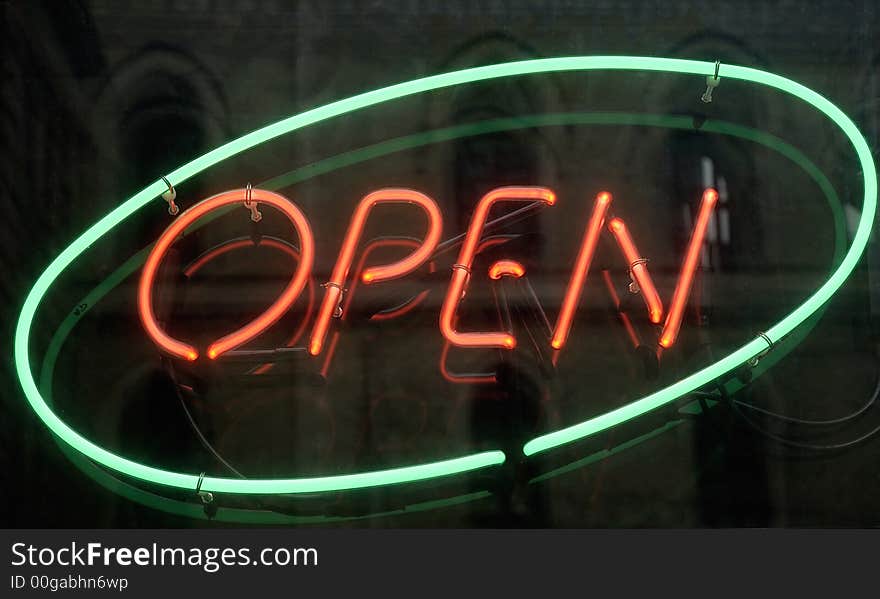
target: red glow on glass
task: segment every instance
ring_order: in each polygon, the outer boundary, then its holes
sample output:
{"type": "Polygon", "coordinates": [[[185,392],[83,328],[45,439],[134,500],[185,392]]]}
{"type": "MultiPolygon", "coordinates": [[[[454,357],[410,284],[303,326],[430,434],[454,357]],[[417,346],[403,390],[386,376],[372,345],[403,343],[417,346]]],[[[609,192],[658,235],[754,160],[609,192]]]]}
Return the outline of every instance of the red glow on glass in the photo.
{"type": "Polygon", "coordinates": [[[692,235],[688,245],[680,276],[677,283],[667,317],[659,341],[660,346],[668,348],[675,342],[681,325],[683,312],[692,287],[693,279],[708,224],[718,196],[717,192],[711,188],[707,188],[703,193],[698,214],[692,235]]]}
{"type": "MultiPolygon", "coordinates": [[[[420,305],[426,298],[431,291],[427,289],[420,292],[409,300],[393,309],[387,310],[371,315],[370,321],[383,321],[390,320],[401,317],[410,312],[420,305]]],[[[358,270],[362,269],[367,257],[371,251],[377,247],[377,243],[402,246],[417,247],[418,243],[412,240],[404,239],[385,239],[373,241],[365,250],[358,270]]],[[[428,263],[428,269],[430,273],[436,272],[436,266],[434,261],[428,263]]]]}
{"type": "Polygon", "coordinates": [[[649,319],[655,324],[660,323],[663,313],[662,301],[651,278],[644,260],[641,256],[623,221],[619,218],[613,218],[609,223],[609,228],[622,251],[630,267],[630,271],[638,287],[649,312],[649,319]]]}
{"type": "Polygon", "coordinates": [[[566,290],[551,340],[551,346],[555,349],[561,349],[567,341],[574,315],[580,300],[587,275],[596,248],[607,211],[612,201],[612,197],[610,193],[603,191],[598,194],[595,200],[592,214],[586,228],[572,274],[566,290]]]}
{"type": "Polygon", "coordinates": [[[223,244],[205,253],[192,263],[185,268],[183,272],[184,276],[190,278],[200,270],[207,264],[221,256],[236,250],[247,247],[254,247],[253,241],[249,239],[240,239],[223,244]]]}
{"type": "Polygon", "coordinates": [[[392,310],[383,311],[370,316],[370,321],[383,321],[390,320],[401,317],[418,307],[426,298],[431,290],[424,290],[405,303],[392,310]]]}
{"type": "MultiPolygon", "coordinates": [[[[294,347],[298,342],[305,332],[314,307],[315,297],[314,285],[310,281],[307,285],[307,294],[308,292],[307,306],[299,325],[294,333],[288,340],[286,344],[287,347],[294,347]]],[[[300,261],[299,253],[294,250],[285,244],[280,243],[275,240],[263,238],[260,245],[279,246],[278,249],[286,248],[287,250],[291,250],[291,256],[300,261]]],[[[274,367],[274,363],[266,363],[256,367],[250,374],[257,375],[264,374],[269,371],[274,367]]]]}
{"type": "Polygon", "coordinates": [[[624,312],[619,312],[619,316],[622,322],[631,342],[636,349],[640,344],[640,340],[630,320],[628,315],[624,312]]]}
{"type": "Polygon", "coordinates": [[[187,278],[191,278],[206,265],[221,256],[239,249],[251,247],[269,247],[280,251],[288,255],[299,263],[300,255],[294,246],[293,246],[270,237],[262,237],[257,241],[250,238],[237,239],[222,244],[204,253],[184,269],[183,273],[187,278]]]}
{"type": "MultiPolygon", "coordinates": [[[[343,298],[341,306],[342,313],[339,318],[344,320],[354,297],[360,277],[371,254],[378,249],[395,247],[400,248],[417,248],[422,244],[415,239],[397,238],[373,239],[366,244],[355,269],[355,274],[350,288],[343,298]]],[[[372,315],[370,320],[389,320],[403,315],[416,308],[427,296],[430,290],[424,290],[410,300],[393,310],[372,315]]],[[[339,338],[339,333],[334,331],[321,371],[322,376],[327,376],[339,338]]],[[[429,265],[429,271],[434,273],[435,267],[432,261],[429,265]]]]}
{"type": "Polygon", "coordinates": [[[614,305],[616,310],[620,310],[621,302],[618,294],[611,279],[610,274],[606,269],[602,271],[603,280],[614,305]]]}
{"type": "Polygon", "coordinates": [[[453,267],[452,276],[440,314],[440,328],[443,335],[452,345],[464,347],[495,347],[512,350],[516,345],[516,339],[508,332],[458,332],[455,327],[456,314],[458,306],[463,296],[469,279],[472,264],[488,214],[493,205],[500,201],[540,201],[552,206],[556,200],[555,194],[549,189],[542,187],[501,187],[487,193],[479,202],[473,215],[456,263],[453,267]]]}
{"type": "Polygon", "coordinates": [[[371,267],[362,273],[361,280],[365,283],[376,283],[405,276],[416,269],[429,259],[437,245],[442,231],[442,216],[439,208],[431,198],[415,190],[390,188],[373,192],[364,197],[355,210],[330,279],[325,285],[326,291],[324,299],[319,309],[314,328],[312,332],[309,350],[312,355],[318,355],[321,351],[333,314],[340,306],[342,291],[367,219],[372,208],[379,204],[413,204],[419,206],[428,217],[428,230],[420,246],[406,257],[392,264],[371,267]]]}
{"type": "Polygon", "coordinates": [[[498,235],[482,239],[474,252],[475,256],[494,247],[502,245],[511,241],[516,236],[502,235],[498,235]]]}
{"type": "Polygon", "coordinates": [[[320,371],[321,377],[327,378],[330,368],[331,363],[337,347],[340,335],[338,331],[333,333],[324,362],[320,371]]]}
{"type": "MultiPolygon", "coordinates": [[[[152,290],[159,267],[167,251],[186,228],[210,212],[223,206],[244,202],[248,190],[240,189],[224,192],[201,201],[179,215],[161,235],[145,261],[138,287],[138,310],[141,321],[147,333],[157,346],[170,355],[193,361],[198,358],[198,351],[191,345],[173,338],[163,331],[156,321],[152,305],[152,290]]],[[[215,359],[225,352],[241,345],[259,335],[280,318],[295,301],[308,281],[314,259],[314,242],[308,221],[298,207],[283,196],[266,190],[252,189],[250,193],[253,201],[274,207],[284,214],[296,230],[301,246],[301,261],[289,283],[276,301],[262,314],[241,328],[221,338],[209,345],[206,353],[210,359],[215,359]]]]}
{"type": "Polygon", "coordinates": [[[640,339],[629,317],[625,312],[621,311],[621,302],[611,279],[610,274],[607,270],[603,270],[602,275],[607,289],[617,311],[619,317],[626,331],[628,336],[634,347],[638,347],[641,343],[640,339]]]}
{"type": "Polygon", "coordinates": [[[448,368],[447,363],[448,355],[451,345],[448,341],[444,341],[444,343],[439,362],[439,368],[442,376],[446,381],[457,384],[493,384],[498,381],[494,373],[490,374],[460,374],[451,372],[448,368]]]}

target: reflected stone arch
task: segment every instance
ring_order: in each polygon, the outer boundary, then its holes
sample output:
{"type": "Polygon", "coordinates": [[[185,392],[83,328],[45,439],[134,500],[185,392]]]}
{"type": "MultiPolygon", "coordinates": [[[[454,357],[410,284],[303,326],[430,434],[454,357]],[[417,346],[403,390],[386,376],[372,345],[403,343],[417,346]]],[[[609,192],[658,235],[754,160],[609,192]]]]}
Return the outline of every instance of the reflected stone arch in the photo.
{"type": "Polygon", "coordinates": [[[854,116],[857,123],[864,128],[863,132],[874,147],[880,144],[880,80],[878,80],[878,71],[880,71],[880,52],[876,52],[872,57],[869,63],[862,68],[860,75],[860,87],[856,97],[862,100],[858,104],[857,112],[854,116]]]}
{"type": "Polygon", "coordinates": [[[109,150],[106,154],[116,162],[108,166],[116,177],[103,177],[106,184],[102,192],[113,197],[124,197],[125,192],[162,175],[172,168],[220,144],[228,138],[226,127],[228,110],[221,81],[204,65],[184,51],[166,44],[150,44],[113,67],[96,99],[91,117],[98,144],[109,150]]]}
{"type": "MultiPolygon", "coordinates": [[[[0,137],[3,149],[3,165],[0,169],[0,200],[6,225],[1,244],[6,284],[0,298],[9,306],[20,305],[23,295],[62,244],[75,233],[77,224],[88,222],[90,217],[83,207],[93,193],[92,173],[96,159],[93,138],[83,118],[89,100],[83,92],[83,79],[101,68],[102,51],[93,34],[93,25],[86,10],[76,3],[54,3],[49,8],[39,3],[1,3],[0,22],[5,42],[4,51],[0,56],[4,77],[0,92],[0,137]],[[62,36],[50,25],[52,21],[64,22],[66,35],[62,36]]],[[[59,466],[52,460],[47,460],[47,437],[27,434],[22,436],[14,448],[9,444],[8,455],[15,455],[16,463],[36,481],[50,481],[59,466]]],[[[55,494],[31,495],[27,486],[9,486],[3,490],[14,520],[18,504],[51,516],[55,494]]],[[[72,308],[62,300],[43,304],[40,316],[47,322],[58,322],[72,308]]],[[[100,518],[111,522],[118,502],[112,500],[100,504],[100,518]]],[[[6,438],[0,434],[0,453],[7,450],[6,438]]],[[[68,380],[76,388],[79,372],[68,380]]],[[[11,377],[13,368],[11,360],[6,367],[11,377]]],[[[9,317],[9,335],[15,322],[9,317]]]]}
{"type": "MultiPolygon", "coordinates": [[[[96,160],[92,135],[81,119],[88,100],[82,92],[78,78],[101,65],[101,49],[90,43],[92,36],[79,34],[93,26],[87,16],[78,15],[69,31],[74,41],[57,38],[47,24],[52,19],[66,19],[76,7],[60,7],[53,13],[47,13],[38,6],[29,8],[8,6],[3,12],[3,29],[6,45],[1,61],[4,73],[4,81],[0,95],[0,136],[4,150],[3,166],[0,170],[0,193],[6,221],[12,223],[3,242],[3,254],[19,262],[22,246],[29,249],[25,264],[30,260],[41,266],[51,258],[54,244],[70,235],[69,227],[79,200],[90,196],[94,188],[90,174],[96,160]],[[32,245],[37,230],[40,237],[49,240],[42,248],[32,245]],[[36,24],[48,33],[37,38],[31,34],[36,24]],[[79,60],[82,55],[90,56],[91,60],[79,60]],[[52,72],[52,77],[34,75],[52,72]]],[[[6,269],[10,278],[10,289],[18,288],[17,277],[29,270],[10,263],[6,269]]],[[[4,297],[10,303],[17,303],[21,299],[4,297]]]]}
{"type": "MultiPolygon", "coordinates": [[[[461,232],[466,228],[473,208],[480,197],[494,187],[505,185],[553,185],[560,173],[559,157],[563,155],[567,144],[564,131],[560,128],[526,129],[488,135],[463,138],[449,144],[441,144],[427,148],[424,163],[434,165],[437,179],[433,188],[440,190],[451,231],[461,232]]],[[[426,98],[424,129],[433,129],[492,119],[563,111],[565,93],[558,76],[551,74],[540,78],[516,77],[494,81],[490,84],[460,86],[426,98]]],[[[526,42],[501,32],[494,32],[474,38],[455,49],[431,72],[442,73],[483,65],[539,58],[539,53],[526,42]]],[[[534,231],[542,219],[538,215],[521,226],[534,231]]],[[[533,252],[537,258],[544,247],[534,247],[533,252]]]]}
{"type": "MultiPolygon", "coordinates": [[[[631,140],[629,148],[636,153],[647,152],[640,162],[668,151],[669,173],[656,173],[653,182],[647,179],[650,169],[645,169],[646,180],[658,193],[657,201],[670,203],[668,209],[656,212],[656,230],[666,231],[666,239],[659,240],[661,251],[672,251],[676,271],[667,280],[674,282],[685,243],[689,240],[691,223],[683,217],[687,207],[694,215],[701,196],[701,156],[713,158],[715,178],[723,175],[727,183],[729,199],[726,205],[719,203],[715,209],[716,218],[721,210],[728,210],[730,226],[730,245],[710,244],[712,270],[729,272],[765,263],[767,229],[772,230],[758,204],[763,193],[760,183],[771,167],[755,159],[755,144],[744,140],[732,141],[725,136],[694,131],[653,129],[641,140],[631,140]]],[[[670,57],[720,61],[722,84],[714,91],[712,104],[701,102],[706,83],[696,80],[683,96],[681,83],[670,80],[668,84],[655,86],[648,104],[670,114],[695,115],[697,127],[701,115],[772,132],[774,123],[784,122],[786,117],[776,105],[767,105],[748,98],[725,95],[723,64],[737,64],[772,71],[772,63],[737,37],[715,30],[703,30],[678,42],[659,55],[670,57]]],[[[750,525],[767,526],[773,517],[771,505],[784,503],[785,490],[769,483],[782,478],[759,452],[747,452],[746,457],[732,457],[734,452],[724,448],[727,476],[723,483],[735,487],[742,476],[748,476],[755,507],[744,504],[732,496],[724,502],[717,502],[716,488],[720,481],[699,477],[696,500],[702,519],[712,525],[749,518],[750,525]]],[[[717,432],[706,425],[693,429],[692,448],[696,468],[700,470],[719,450],[717,432]]],[[[717,324],[718,314],[712,314],[712,277],[707,277],[698,297],[707,299],[698,310],[692,301],[687,317],[698,326],[717,324]]],[[[707,348],[682,345],[678,351],[699,353],[707,348]]],[[[736,448],[742,441],[732,433],[725,442],[736,448]]],[[[668,288],[659,290],[666,298],[672,293],[668,288]]]]}
{"type": "MultiPolygon", "coordinates": [[[[97,97],[91,115],[93,129],[96,133],[96,143],[103,147],[109,164],[99,165],[100,194],[117,202],[124,200],[133,189],[166,174],[169,170],[221,144],[229,138],[226,126],[228,112],[222,83],[208,68],[182,50],[163,44],[152,44],[143,48],[113,67],[97,97]]],[[[155,413],[174,414],[177,407],[172,403],[130,402],[119,406],[117,415],[105,415],[114,425],[115,443],[121,443],[131,432],[129,423],[155,417],[155,413]]],[[[154,213],[134,224],[141,242],[151,240],[168,224],[170,218],[162,201],[157,199],[154,213]]],[[[139,246],[129,237],[114,239],[120,257],[127,257],[139,246]]],[[[183,208],[202,197],[200,182],[187,183],[183,208]]]]}
{"type": "MultiPolygon", "coordinates": [[[[510,185],[545,185],[557,191],[563,166],[560,159],[570,145],[568,129],[560,127],[522,129],[461,138],[450,143],[438,144],[425,149],[423,163],[432,166],[432,175],[438,179],[431,184],[443,204],[447,235],[454,235],[466,230],[474,208],[482,195],[496,187],[510,185]]],[[[535,77],[510,77],[483,84],[460,86],[429,95],[425,101],[425,129],[434,129],[494,119],[563,112],[566,106],[564,89],[560,77],[553,73],[535,77]]],[[[462,415],[462,424],[472,437],[483,439],[502,422],[501,427],[515,427],[513,446],[524,434],[518,413],[535,413],[540,402],[540,395],[532,391],[532,386],[513,384],[495,388],[487,393],[505,395],[508,401],[488,402],[474,398],[462,415]],[[501,413],[485,409],[490,404],[497,406],[501,413]]],[[[538,58],[540,54],[526,42],[499,32],[474,38],[451,52],[448,58],[431,70],[436,73],[449,72],[477,66],[538,58]]],[[[515,242],[502,250],[505,256],[523,261],[530,270],[532,262],[546,263],[547,253],[556,254],[559,235],[554,235],[549,226],[554,221],[539,213],[506,229],[504,233],[541,233],[515,242]]],[[[498,308],[488,299],[467,308],[490,317],[498,308]]],[[[497,355],[485,356],[487,370],[495,370],[497,355]]],[[[525,379],[525,374],[517,371],[514,380],[525,379]]],[[[530,278],[544,291],[535,273],[530,278]]],[[[504,206],[497,213],[511,211],[511,206],[504,206]]],[[[484,281],[486,276],[484,271],[476,276],[484,281]]]]}
{"type": "MultiPolygon", "coordinates": [[[[753,263],[764,255],[764,226],[761,213],[756,205],[759,195],[760,168],[751,152],[753,144],[743,141],[733,143],[721,136],[688,131],[638,127],[626,129],[613,139],[615,155],[632,157],[631,166],[647,201],[669,203],[669,208],[652,212],[652,231],[664,231],[664,238],[653,241],[654,250],[666,253],[680,251],[690,234],[690,224],[683,215],[687,205],[694,212],[702,194],[700,157],[711,154],[714,158],[715,177],[724,176],[731,200],[725,209],[729,211],[731,235],[730,246],[717,249],[712,261],[726,270],[753,263]],[[665,156],[669,170],[652,167],[658,156],[665,156]]],[[[646,91],[645,106],[657,113],[694,115],[696,128],[702,116],[743,124],[760,130],[785,117],[774,109],[747,99],[725,97],[723,67],[724,63],[745,65],[767,69],[767,62],[737,38],[712,31],[703,31],[686,38],[661,54],[673,58],[720,60],[722,84],[716,89],[714,103],[706,104],[700,100],[706,85],[696,80],[683,96],[681,81],[673,78],[651,77],[656,83],[646,91]]]]}

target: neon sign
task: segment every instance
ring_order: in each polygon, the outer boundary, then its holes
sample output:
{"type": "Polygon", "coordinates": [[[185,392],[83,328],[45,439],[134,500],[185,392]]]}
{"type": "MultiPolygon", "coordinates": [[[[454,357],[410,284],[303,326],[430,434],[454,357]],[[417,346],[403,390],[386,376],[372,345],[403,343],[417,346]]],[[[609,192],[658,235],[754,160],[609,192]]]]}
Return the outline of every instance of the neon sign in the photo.
{"type": "MultiPolygon", "coordinates": [[[[275,479],[234,479],[168,471],[116,455],[80,435],[54,413],[38,388],[31,370],[29,350],[30,329],[40,303],[55,280],[86,249],[130,215],[155,201],[168,188],[161,177],[100,220],[63,251],[38,279],[25,301],[16,327],[15,350],[16,367],[26,398],[35,412],[62,442],[103,466],[141,480],[165,486],[222,493],[259,494],[317,492],[410,482],[488,467],[502,463],[508,456],[498,449],[440,461],[394,469],[323,477],[275,479]]],[[[773,326],[718,361],[666,387],[616,409],[574,425],[535,438],[523,446],[524,455],[533,455],[600,432],[671,402],[737,368],[779,344],[816,313],[840,287],[856,265],[866,245],[875,214],[877,185],[876,170],[867,144],[850,119],[821,95],[784,77],[745,67],[722,65],[721,75],[775,88],[807,103],[834,122],[851,142],[860,163],[864,189],[862,213],[850,247],[828,279],[801,304],[773,326]]],[[[671,72],[705,77],[715,73],[715,63],[646,57],[571,57],[492,65],[429,77],[369,92],[305,112],[237,139],[173,171],[165,178],[175,186],[227,158],[286,133],[375,104],[444,87],[495,78],[554,71],[618,70],[671,72]]],[[[672,343],[677,325],[672,319],[678,294],[678,286],[665,323],[672,343]]],[[[508,337],[492,338],[503,346],[510,343],[508,337]]],[[[463,286],[467,277],[463,269],[457,269],[463,286]]],[[[455,331],[452,318],[446,320],[450,331],[455,331]]],[[[453,317],[456,310],[451,306],[446,311],[453,317]]],[[[687,281],[685,275],[679,281],[679,287],[687,281]]],[[[682,273],[689,271],[686,259],[682,273]]]]}
{"type": "MultiPolygon", "coordinates": [[[[207,357],[213,360],[255,338],[278,320],[292,305],[306,286],[314,259],[314,242],[308,222],[297,206],[283,196],[264,190],[250,188],[225,192],[200,202],[180,215],[160,237],[146,261],[138,288],[138,310],[145,330],[156,345],[169,355],[193,361],[199,356],[195,347],[168,336],[156,322],[152,306],[152,292],[157,270],[171,244],[186,228],[211,211],[239,202],[253,210],[261,202],[279,209],[293,224],[303,248],[295,274],[281,295],[267,311],[247,325],[208,346],[207,357]]],[[[404,203],[419,206],[428,218],[428,233],[408,256],[392,264],[363,268],[363,259],[358,272],[361,284],[374,284],[403,277],[418,269],[429,260],[437,246],[442,230],[442,218],[439,206],[425,194],[407,189],[384,189],[366,195],[356,209],[331,276],[324,286],[326,290],[311,337],[309,352],[313,357],[321,353],[332,318],[341,316],[345,285],[369,212],[378,204],[404,203]]],[[[452,267],[452,277],[440,314],[440,328],[448,344],[460,347],[515,349],[517,339],[509,332],[458,332],[456,328],[458,303],[464,296],[489,212],[500,201],[538,202],[553,207],[557,198],[551,190],[540,187],[503,187],[489,192],[478,203],[456,262],[452,267]]],[[[550,343],[554,350],[561,350],[568,336],[612,198],[610,193],[601,191],[596,198],[550,343]]],[[[671,348],[679,331],[710,216],[718,195],[714,189],[708,189],[703,194],[695,226],[687,248],[684,263],[658,343],[663,348],[671,348]]],[[[642,288],[651,321],[658,324],[663,314],[662,302],[647,270],[646,260],[639,255],[622,219],[614,217],[608,226],[622,249],[635,282],[642,288]]],[[[489,268],[488,275],[493,281],[505,276],[523,277],[526,268],[514,260],[499,260],[489,268]]]]}
{"type": "MultiPolygon", "coordinates": [[[[252,339],[277,321],[290,307],[307,284],[309,271],[314,260],[314,242],[308,221],[300,210],[280,195],[264,190],[255,189],[246,191],[250,197],[244,201],[261,202],[279,209],[291,222],[298,234],[302,248],[298,267],[286,288],[272,306],[256,319],[237,330],[213,342],[207,349],[207,356],[213,360],[223,353],[252,339]]],[[[240,194],[233,191],[214,196],[199,203],[183,213],[163,232],[146,261],[138,289],[138,310],[144,327],[153,340],[169,354],[191,361],[197,360],[198,352],[191,344],[170,337],[157,323],[153,311],[151,294],[154,280],[162,259],[174,241],[188,226],[212,211],[241,201],[240,194]]]]}
{"type": "Polygon", "coordinates": [[[313,355],[320,354],[331,318],[340,308],[346,279],[350,268],[368,216],[374,206],[384,203],[402,203],[415,205],[421,208],[428,217],[428,232],[422,244],[407,257],[393,264],[369,268],[360,273],[361,282],[365,284],[373,284],[402,277],[417,269],[428,259],[438,243],[442,229],[442,218],[439,209],[434,201],[424,194],[409,189],[383,189],[367,195],[358,206],[353,217],[331,277],[326,284],[326,294],[319,310],[316,325],[311,337],[309,352],[313,355]]]}
{"type": "Polygon", "coordinates": [[[608,208],[612,201],[612,195],[606,192],[602,192],[596,197],[594,208],[586,229],[575,264],[575,268],[565,293],[563,303],[553,333],[551,344],[554,349],[561,349],[567,340],[574,314],[582,293],[592,258],[596,248],[608,208]]]}

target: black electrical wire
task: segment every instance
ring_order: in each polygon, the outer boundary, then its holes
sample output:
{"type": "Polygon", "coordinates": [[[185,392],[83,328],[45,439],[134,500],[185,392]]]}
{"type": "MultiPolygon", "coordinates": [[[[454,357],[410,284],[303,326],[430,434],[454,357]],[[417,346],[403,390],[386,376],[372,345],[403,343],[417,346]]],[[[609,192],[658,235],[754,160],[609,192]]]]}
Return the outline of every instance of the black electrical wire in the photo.
{"type": "Polygon", "coordinates": [[[211,454],[227,469],[236,476],[242,479],[248,478],[245,476],[227,461],[222,456],[213,446],[207,438],[205,437],[187,405],[173,371],[173,366],[169,366],[169,372],[171,376],[174,389],[183,411],[193,431],[203,447],[206,450],[211,454]]]}
{"type": "MultiPolygon", "coordinates": [[[[783,445],[800,449],[815,451],[835,451],[850,448],[871,438],[880,432],[880,425],[854,439],[838,443],[828,444],[816,444],[797,441],[777,435],[768,431],[756,423],[741,410],[740,406],[743,402],[733,400],[723,387],[719,385],[720,396],[729,403],[737,415],[751,428],[761,435],[783,445]]],[[[874,391],[866,406],[853,414],[861,414],[869,407],[875,403],[880,391],[880,376],[874,391]]],[[[851,421],[852,414],[844,418],[851,421]]]]}
{"type": "Polygon", "coordinates": [[[768,417],[786,422],[808,426],[832,426],[845,423],[854,420],[863,414],[875,404],[880,396],[880,372],[878,372],[874,390],[867,402],[857,410],[847,415],[838,418],[823,420],[812,420],[797,418],[774,412],[765,409],[743,401],[732,399],[733,403],[741,407],[758,412],[768,417]]]}
{"type": "Polygon", "coordinates": [[[213,446],[202,433],[200,428],[195,421],[184,400],[181,394],[178,391],[178,396],[182,408],[193,430],[203,447],[213,455],[222,465],[239,478],[246,479],[246,477],[221,456],[213,446]]]}
{"type": "Polygon", "coordinates": [[[844,449],[854,446],[867,440],[880,432],[880,425],[863,434],[855,439],[835,444],[814,444],[795,441],[776,435],[767,431],[756,424],[743,413],[738,406],[734,405],[734,409],[743,420],[754,430],[764,436],[780,444],[797,448],[818,451],[832,451],[844,449]]]}

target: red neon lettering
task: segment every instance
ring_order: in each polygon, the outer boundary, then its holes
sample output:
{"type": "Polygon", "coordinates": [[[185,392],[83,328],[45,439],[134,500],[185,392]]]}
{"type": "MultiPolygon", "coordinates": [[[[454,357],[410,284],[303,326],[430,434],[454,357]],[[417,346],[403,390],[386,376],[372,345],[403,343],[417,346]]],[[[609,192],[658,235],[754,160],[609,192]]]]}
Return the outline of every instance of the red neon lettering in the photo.
{"type": "Polygon", "coordinates": [[[404,258],[395,263],[368,268],[361,275],[361,279],[365,284],[376,283],[401,277],[415,270],[429,259],[439,240],[442,229],[442,215],[435,202],[424,194],[408,189],[384,189],[366,195],[356,209],[351,221],[338,258],[330,279],[326,284],[325,296],[318,312],[308,351],[313,355],[320,355],[329,327],[330,320],[339,308],[343,293],[343,288],[368,216],[373,207],[379,204],[403,203],[417,205],[428,215],[428,230],[420,247],[404,258]]]}
{"type": "Polygon", "coordinates": [[[179,215],[169,227],[162,233],[146,260],[138,286],[138,309],[141,321],[150,338],[164,351],[170,355],[192,361],[196,360],[199,354],[195,347],[168,335],[156,321],[152,305],[152,290],[157,272],[162,260],[170,247],[188,226],[210,212],[224,206],[246,201],[249,193],[253,202],[270,205],[282,212],[292,224],[298,235],[302,247],[300,263],[289,283],[277,300],[262,314],[241,328],[221,338],[209,345],[206,353],[211,360],[247,342],[260,334],[279,319],[296,300],[307,283],[314,260],[314,242],[308,221],[297,206],[281,195],[266,190],[256,189],[248,190],[240,189],[221,193],[196,204],[179,215]]]}
{"type": "Polygon", "coordinates": [[[442,334],[452,345],[464,347],[494,347],[512,350],[516,345],[516,339],[508,332],[458,332],[455,327],[456,314],[458,306],[464,294],[470,275],[470,271],[483,228],[490,209],[496,203],[503,200],[510,201],[540,201],[552,206],[557,198],[551,190],[541,187],[502,187],[489,192],[479,202],[470,223],[468,231],[458,257],[441,311],[440,326],[442,334]]]}
{"type": "MultiPolygon", "coordinates": [[[[401,317],[410,312],[420,305],[427,297],[430,292],[429,288],[421,291],[412,298],[393,308],[384,310],[371,315],[370,321],[381,321],[390,320],[401,317]]],[[[387,241],[394,241],[404,245],[410,243],[413,247],[417,245],[416,241],[401,239],[399,240],[384,240],[387,241]]],[[[428,264],[429,273],[436,273],[436,266],[433,261],[428,264]]],[[[365,257],[370,248],[366,248],[364,255],[365,257]]]]}
{"type": "Polygon", "coordinates": [[[562,348],[568,337],[575,312],[581,297],[584,284],[599,238],[606,213],[612,201],[612,197],[610,193],[603,191],[598,194],[595,200],[592,215],[587,225],[571,277],[565,293],[551,341],[551,346],[557,350],[562,348]]]}
{"type": "Polygon", "coordinates": [[[681,325],[684,308],[691,290],[694,274],[711,214],[718,197],[716,190],[709,188],[704,191],[695,225],[686,253],[680,276],[675,289],[667,318],[660,337],[659,343],[663,348],[668,348],[675,342],[681,325]]]}
{"type": "MultiPolygon", "coordinates": [[[[358,283],[371,284],[406,276],[431,259],[442,231],[442,214],[433,199],[410,189],[384,189],[365,195],[355,210],[325,292],[311,336],[308,352],[320,355],[334,313],[349,306],[358,283]],[[350,291],[343,299],[343,290],[371,208],[385,204],[413,204],[421,208],[428,218],[428,230],[423,240],[397,239],[375,240],[362,253],[350,291]],[[385,246],[408,246],[414,250],[396,262],[365,268],[367,257],[374,249],[385,246]]],[[[314,259],[314,244],[309,223],[300,210],[283,196],[262,189],[228,191],[204,200],[182,213],[160,236],[145,263],[138,289],[138,309],[145,331],[162,350],[171,355],[193,361],[200,355],[194,346],[169,336],[157,323],[152,308],[152,289],[160,263],[175,240],[195,221],[219,207],[242,202],[255,212],[258,202],[273,206],[286,216],[298,234],[302,248],[301,255],[286,242],[265,238],[259,242],[292,254],[300,262],[286,288],[269,309],[248,324],[208,345],[206,353],[212,360],[258,336],[281,317],[297,299],[308,282],[314,259]]],[[[508,239],[479,239],[487,226],[486,218],[494,204],[503,201],[525,201],[552,206],[557,199],[552,191],[543,187],[504,187],[488,192],[478,203],[462,243],[441,310],[439,325],[446,342],[441,359],[441,369],[448,380],[486,382],[489,375],[459,377],[448,372],[445,366],[449,346],[512,349],[517,345],[511,331],[460,332],[456,329],[458,308],[469,282],[475,254],[508,239]]],[[[604,190],[596,196],[551,338],[551,346],[559,351],[566,343],[613,196],[604,190]]],[[[669,348],[678,336],[710,218],[719,194],[712,188],[705,190],[659,341],[660,347],[669,348]]],[[[629,264],[631,276],[640,289],[652,323],[660,323],[664,307],[645,264],[622,219],[613,217],[607,225],[629,264]]],[[[255,243],[251,239],[234,240],[205,253],[184,270],[188,278],[220,254],[255,243]]],[[[488,270],[489,279],[524,276],[525,268],[518,262],[507,259],[495,261],[488,270]]],[[[403,304],[370,317],[374,320],[385,320],[405,314],[423,302],[429,291],[425,290],[403,304]]],[[[606,271],[602,274],[631,340],[638,346],[638,337],[627,315],[620,310],[620,301],[606,271]]],[[[326,373],[339,337],[336,333],[321,371],[326,373]]],[[[304,331],[313,298],[311,294],[307,316],[289,343],[296,343],[304,331]]]]}
{"type": "MultiPolygon", "coordinates": [[[[342,301],[340,318],[344,319],[354,298],[355,292],[367,261],[372,253],[378,249],[392,247],[417,248],[421,245],[418,240],[399,238],[372,239],[365,247],[355,269],[355,275],[350,288],[342,301]]],[[[431,290],[423,290],[413,298],[392,310],[372,315],[370,320],[389,320],[401,316],[417,307],[425,298],[431,290]]],[[[326,378],[341,333],[335,331],[332,336],[321,371],[321,375],[326,378]]],[[[432,273],[434,270],[434,263],[430,262],[429,267],[432,273]]]]}
{"type": "Polygon", "coordinates": [[[619,218],[613,218],[609,223],[609,228],[622,251],[629,265],[630,272],[639,288],[644,301],[648,309],[650,321],[656,324],[661,321],[663,312],[662,302],[650,276],[644,260],[640,255],[623,221],[619,218]]]}
{"type": "MultiPolygon", "coordinates": [[[[206,265],[215,259],[230,252],[247,247],[269,247],[280,251],[290,256],[298,265],[301,259],[299,251],[293,246],[282,240],[271,237],[262,237],[257,240],[247,238],[233,240],[222,244],[206,252],[200,256],[183,270],[184,277],[191,278],[206,265]]],[[[298,327],[287,343],[287,347],[294,347],[305,331],[313,309],[315,296],[314,287],[309,279],[307,286],[308,297],[307,307],[298,327]]],[[[265,363],[253,369],[249,374],[256,375],[264,374],[274,367],[274,363],[265,363]]]]}

